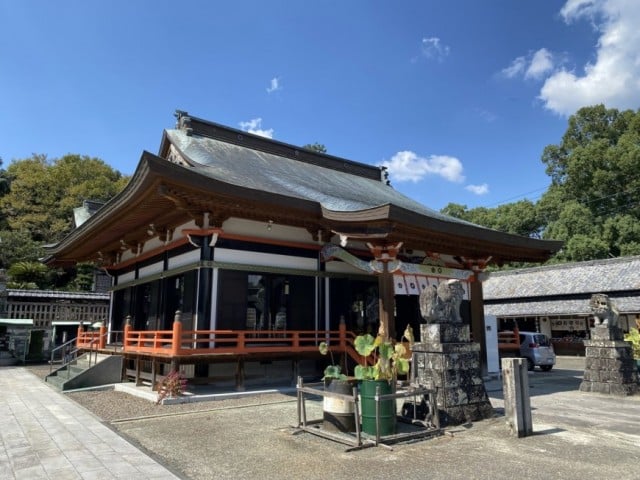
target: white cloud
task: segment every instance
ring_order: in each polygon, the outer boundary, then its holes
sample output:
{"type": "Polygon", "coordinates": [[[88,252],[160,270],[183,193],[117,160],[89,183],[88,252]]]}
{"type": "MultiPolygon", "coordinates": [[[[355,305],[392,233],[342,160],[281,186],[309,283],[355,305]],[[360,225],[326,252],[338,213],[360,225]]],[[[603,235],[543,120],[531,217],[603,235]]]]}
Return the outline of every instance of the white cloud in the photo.
{"type": "Polygon", "coordinates": [[[446,45],[442,44],[440,38],[434,37],[427,38],[423,38],[421,44],[421,51],[423,56],[430,59],[434,59],[438,61],[442,61],[445,57],[449,55],[450,47],[446,45]]]}
{"type": "Polygon", "coordinates": [[[484,183],[480,185],[469,185],[465,186],[465,189],[477,195],[484,195],[488,193],[489,193],[489,188],[488,184],[484,183]]]}
{"type": "Polygon", "coordinates": [[[585,64],[583,74],[563,69],[555,72],[545,80],[539,96],[547,109],[563,115],[571,115],[581,107],[602,103],[610,108],[627,109],[637,109],[640,104],[640,30],[640,2],[636,0],[568,0],[560,12],[567,24],[583,19],[590,21],[599,33],[595,62],[585,64]]]}
{"type": "Polygon", "coordinates": [[[554,66],[553,55],[546,48],[542,48],[534,53],[531,61],[525,73],[525,78],[539,79],[549,72],[553,70],[554,66]]]}
{"type": "Polygon", "coordinates": [[[280,84],[280,79],[277,77],[275,77],[271,79],[269,87],[266,88],[266,90],[269,94],[276,91],[282,90],[283,87],[280,84]]]}
{"type": "Polygon", "coordinates": [[[504,68],[501,72],[504,77],[510,78],[514,78],[522,76],[526,79],[539,79],[553,70],[555,62],[553,53],[545,48],[542,48],[535,52],[530,53],[526,56],[520,56],[514,59],[509,66],[504,68]]]}
{"type": "Polygon", "coordinates": [[[259,118],[255,118],[245,122],[239,122],[240,127],[245,131],[254,134],[268,138],[273,138],[274,130],[272,129],[263,130],[261,124],[263,119],[259,118]]]}
{"type": "Polygon", "coordinates": [[[520,56],[513,60],[510,65],[502,70],[502,74],[508,78],[513,78],[521,74],[525,71],[527,61],[524,56],[520,56]]]}
{"type": "Polygon", "coordinates": [[[429,175],[437,175],[449,181],[459,183],[465,180],[462,163],[457,158],[443,155],[431,155],[428,157],[420,157],[416,153],[409,151],[400,151],[393,156],[389,161],[383,161],[381,165],[387,167],[391,178],[399,182],[408,181],[416,183],[429,175]]]}

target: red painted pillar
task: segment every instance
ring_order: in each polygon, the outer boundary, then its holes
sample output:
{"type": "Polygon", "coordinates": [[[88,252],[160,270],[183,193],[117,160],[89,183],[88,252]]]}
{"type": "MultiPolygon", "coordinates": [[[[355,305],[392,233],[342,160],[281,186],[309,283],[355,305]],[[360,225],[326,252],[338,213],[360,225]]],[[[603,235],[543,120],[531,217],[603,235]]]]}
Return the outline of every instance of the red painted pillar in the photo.
{"type": "Polygon", "coordinates": [[[172,347],[171,351],[172,355],[176,356],[180,354],[181,347],[182,333],[182,323],[178,320],[174,320],[173,326],[172,343],[172,347]]]}
{"type": "Polygon", "coordinates": [[[342,320],[339,325],[339,345],[342,352],[346,349],[346,323],[342,320]]]}
{"type": "Polygon", "coordinates": [[[127,322],[124,327],[124,331],[123,336],[124,336],[123,341],[123,350],[127,352],[130,342],[129,337],[130,329],[131,331],[131,326],[129,322],[127,322]]]}
{"type": "Polygon", "coordinates": [[[76,340],[76,347],[79,347],[84,341],[84,331],[83,324],[81,323],[78,328],[76,340]]]}
{"type": "Polygon", "coordinates": [[[99,329],[99,348],[101,349],[105,349],[106,345],[106,338],[107,330],[106,326],[102,325],[99,329]]]}

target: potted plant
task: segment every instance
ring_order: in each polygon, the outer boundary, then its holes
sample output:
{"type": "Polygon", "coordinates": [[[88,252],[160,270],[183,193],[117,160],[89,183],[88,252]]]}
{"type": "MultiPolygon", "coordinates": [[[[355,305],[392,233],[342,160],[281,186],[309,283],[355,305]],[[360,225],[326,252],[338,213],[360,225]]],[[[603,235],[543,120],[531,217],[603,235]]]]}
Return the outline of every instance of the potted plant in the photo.
{"type": "Polygon", "coordinates": [[[355,367],[355,376],[360,382],[361,409],[362,415],[362,431],[372,435],[378,433],[383,436],[395,433],[396,417],[396,402],[392,399],[379,402],[379,420],[380,430],[378,431],[376,421],[376,406],[375,397],[378,390],[381,395],[394,393],[397,378],[399,374],[407,374],[409,370],[409,363],[406,349],[402,343],[395,343],[379,335],[375,338],[369,334],[357,336],[354,342],[355,350],[363,357],[364,361],[355,367]]]}
{"type": "MultiPolygon", "coordinates": [[[[329,396],[324,396],[323,401],[323,428],[331,431],[348,432],[355,431],[355,427],[354,406],[353,402],[340,398],[329,396]]],[[[342,373],[342,367],[334,363],[333,354],[326,342],[319,343],[319,350],[322,355],[331,355],[331,364],[327,366],[324,370],[323,382],[325,391],[336,393],[343,395],[352,396],[355,380],[342,373]]]]}

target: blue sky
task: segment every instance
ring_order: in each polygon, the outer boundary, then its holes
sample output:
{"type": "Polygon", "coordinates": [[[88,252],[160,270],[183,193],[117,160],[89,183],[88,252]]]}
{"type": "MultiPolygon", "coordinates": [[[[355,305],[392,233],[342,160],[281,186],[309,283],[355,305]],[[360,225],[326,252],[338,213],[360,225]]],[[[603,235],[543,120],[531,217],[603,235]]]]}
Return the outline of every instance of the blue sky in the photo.
{"type": "Polygon", "coordinates": [[[567,118],[581,106],[602,103],[608,107],[637,110],[640,105],[640,2],[633,0],[421,0],[392,2],[379,0],[291,1],[157,1],[0,0],[0,154],[5,164],[40,152],[54,159],[70,152],[97,157],[123,173],[132,174],[144,149],[157,154],[163,128],[173,128],[177,108],[199,117],[296,145],[320,142],[334,155],[375,165],[388,164],[393,187],[432,208],[439,209],[449,203],[492,207],[524,198],[536,200],[550,184],[540,157],[546,145],[559,143],[567,127],[567,118]]]}

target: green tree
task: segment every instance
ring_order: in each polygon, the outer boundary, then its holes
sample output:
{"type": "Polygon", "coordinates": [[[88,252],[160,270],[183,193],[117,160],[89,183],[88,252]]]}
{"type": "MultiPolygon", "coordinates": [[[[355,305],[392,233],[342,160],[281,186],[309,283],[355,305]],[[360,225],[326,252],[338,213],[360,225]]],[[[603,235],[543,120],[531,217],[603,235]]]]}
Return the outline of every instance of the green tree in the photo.
{"type": "Polygon", "coordinates": [[[10,229],[14,231],[28,231],[33,240],[40,242],[57,242],[73,228],[73,208],[80,206],[85,199],[107,201],[124,187],[128,179],[107,165],[100,159],[71,154],[50,162],[45,155],[36,155],[27,159],[15,161],[8,167],[7,172],[11,180],[10,191],[0,199],[0,210],[5,217],[10,229]]]}
{"type": "Polygon", "coordinates": [[[7,285],[11,288],[31,289],[40,288],[46,288],[48,283],[47,280],[48,268],[43,264],[39,262],[29,262],[24,261],[15,263],[8,269],[7,273],[9,277],[9,281],[7,285]]]}
{"type": "Polygon", "coordinates": [[[558,260],[575,261],[640,253],[640,228],[636,227],[640,218],[640,112],[620,111],[599,105],[582,108],[569,119],[569,125],[560,144],[546,146],[542,156],[542,160],[553,183],[538,203],[538,209],[545,225],[544,237],[565,240],[565,248],[558,256],[558,260]]]}
{"type": "Polygon", "coordinates": [[[317,142],[314,142],[316,143],[303,145],[302,149],[303,148],[320,153],[327,153],[327,150],[324,144],[321,144],[317,142]]]}
{"type": "Polygon", "coordinates": [[[517,202],[503,205],[493,208],[480,207],[472,209],[468,209],[466,205],[450,203],[441,210],[441,213],[473,223],[504,232],[531,237],[540,237],[544,225],[536,207],[530,200],[522,200],[517,202]]]}
{"type": "Polygon", "coordinates": [[[483,207],[468,209],[465,205],[449,204],[443,209],[443,213],[494,229],[526,236],[562,240],[566,244],[553,260],[562,262],[606,258],[613,256],[640,254],[640,111],[619,111],[599,105],[583,108],[569,118],[568,127],[559,144],[546,146],[541,157],[552,184],[537,203],[526,200],[490,208],[483,207]]]}
{"type": "Polygon", "coordinates": [[[88,281],[83,269],[57,270],[37,270],[33,265],[43,254],[42,245],[60,240],[73,228],[73,209],[82,205],[83,200],[107,201],[123,189],[129,179],[96,158],[71,154],[50,161],[45,155],[34,155],[29,158],[13,161],[6,170],[0,169],[0,267],[13,273],[11,279],[13,287],[32,288],[87,288],[88,281]]]}
{"type": "Polygon", "coordinates": [[[43,256],[44,252],[41,246],[41,242],[34,241],[28,231],[22,231],[2,230],[0,233],[0,268],[6,269],[14,263],[21,261],[36,261],[43,256]]]}

